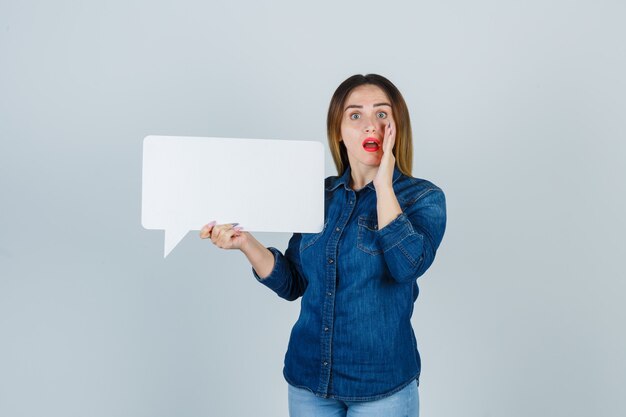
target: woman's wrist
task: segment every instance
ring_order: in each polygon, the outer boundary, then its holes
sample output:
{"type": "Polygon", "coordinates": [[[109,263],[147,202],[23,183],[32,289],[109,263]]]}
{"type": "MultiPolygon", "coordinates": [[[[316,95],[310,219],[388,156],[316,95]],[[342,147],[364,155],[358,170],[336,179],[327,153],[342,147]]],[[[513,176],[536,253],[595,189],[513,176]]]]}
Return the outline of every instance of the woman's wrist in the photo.
{"type": "Polygon", "coordinates": [[[250,237],[240,249],[247,258],[251,265],[259,276],[262,279],[270,275],[274,267],[274,254],[251,235],[248,236],[250,237]]]}
{"type": "Polygon", "coordinates": [[[253,236],[252,234],[248,234],[247,239],[243,243],[239,249],[242,252],[247,256],[249,257],[250,253],[253,251],[255,246],[258,247],[260,244],[253,236]]]}

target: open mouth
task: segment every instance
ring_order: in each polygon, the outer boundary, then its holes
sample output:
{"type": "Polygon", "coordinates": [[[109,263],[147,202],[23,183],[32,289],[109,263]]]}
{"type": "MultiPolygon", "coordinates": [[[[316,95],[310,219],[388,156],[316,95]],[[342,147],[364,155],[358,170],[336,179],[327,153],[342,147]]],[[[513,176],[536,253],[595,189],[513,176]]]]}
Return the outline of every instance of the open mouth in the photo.
{"type": "Polygon", "coordinates": [[[366,152],[375,152],[379,150],[380,148],[380,140],[376,138],[372,137],[368,137],[363,141],[362,145],[366,152]]]}

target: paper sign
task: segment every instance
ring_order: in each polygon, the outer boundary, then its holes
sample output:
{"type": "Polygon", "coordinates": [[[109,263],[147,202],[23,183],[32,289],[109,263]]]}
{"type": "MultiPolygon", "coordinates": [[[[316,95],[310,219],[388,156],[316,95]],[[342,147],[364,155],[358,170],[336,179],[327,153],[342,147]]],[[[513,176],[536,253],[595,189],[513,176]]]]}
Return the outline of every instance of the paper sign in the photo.
{"type": "Polygon", "coordinates": [[[214,220],[219,224],[238,222],[247,232],[291,232],[316,233],[322,230],[324,222],[324,154],[322,142],[312,141],[198,137],[146,136],[143,142],[142,199],[142,226],[147,229],[165,230],[164,258],[179,243],[190,230],[199,230],[207,223],[214,220]]]}

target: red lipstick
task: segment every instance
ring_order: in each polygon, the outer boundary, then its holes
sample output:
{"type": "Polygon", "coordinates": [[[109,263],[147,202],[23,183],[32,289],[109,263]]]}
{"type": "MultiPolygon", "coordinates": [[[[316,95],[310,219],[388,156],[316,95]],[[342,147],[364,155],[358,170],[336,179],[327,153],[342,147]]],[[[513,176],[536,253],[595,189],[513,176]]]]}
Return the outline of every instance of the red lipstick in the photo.
{"type": "Polygon", "coordinates": [[[373,137],[369,137],[365,139],[364,139],[362,143],[362,145],[365,151],[370,152],[375,152],[379,150],[381,146],[380,140],[377,138],[373,137]]]}

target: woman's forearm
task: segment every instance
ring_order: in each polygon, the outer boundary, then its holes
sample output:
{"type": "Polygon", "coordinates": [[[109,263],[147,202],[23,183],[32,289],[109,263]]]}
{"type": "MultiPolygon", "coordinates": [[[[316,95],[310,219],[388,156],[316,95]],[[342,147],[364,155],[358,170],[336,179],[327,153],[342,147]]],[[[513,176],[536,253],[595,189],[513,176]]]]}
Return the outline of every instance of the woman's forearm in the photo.
{"type": "Polygon", "coordinates": [[[263,279],[269,276],[274,267],[274,262],[275,262],[273,253],[264,246],[250,234],[248,234],[248,239],[245,246],[242,246],[240,250],[243,252],[259,277],[263,279]]]}
{"type": "Polygon", "coordinates": [[[402,211],[392,186],[391,185],[384,187],[376,188],[377,200],[378,229],[380,230],[400,215],[402,211]]]}

